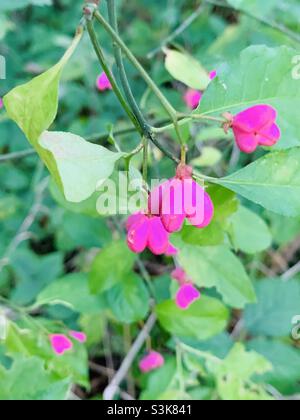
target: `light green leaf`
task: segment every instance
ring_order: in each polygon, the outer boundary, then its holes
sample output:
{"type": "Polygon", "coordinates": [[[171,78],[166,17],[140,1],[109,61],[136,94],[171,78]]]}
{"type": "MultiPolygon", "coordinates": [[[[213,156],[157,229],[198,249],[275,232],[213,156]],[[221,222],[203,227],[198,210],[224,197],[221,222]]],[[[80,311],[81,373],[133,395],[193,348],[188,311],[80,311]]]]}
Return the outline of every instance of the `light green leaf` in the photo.
{"type": "Polygon", "coordinates": [[[123,281],[124,276],[125,276],[133,271],[133,267],[136,257],[136,255],[130,251],[124,241],[115,241],[101,251],[94,260],[92,266],[89,278],[89,282],[92,293],[101,293],[111,288],[115,285],[123,281]]]}
{"type": "MultiPolygon", "coordinates": [[[[102,146],[90,143],[80,137],[70,133],[56,132],[49,132],[45,131],[40,138],[39,143],[41,147],[51,153],[56,163],[59,179],[58,183],[63,186],[64,194],[67,200],[74,203],[78,203],[88,199],[105,180],[110,177],[113,172],[115,163],[123,156],[123,153],[115,153],[110,151],[102,146]]],[[[54,177],[56,173],[51,173],[54,177]]]]}
{"type": "Polygon", "coordinates": [[[271,153],[256,161],[235,173],[216,182],[233,191],[273,212],[288,216],[300,216],[300,148],[294,148],[284,151],[271,153]]]}
{"type": "Polygon", "coordinates": [[[250,341],[247,345],[248,348],[257,352],[267,358],[272,364],[274,368],[272,372],[269,372],[263,375],[259,380],[264,382],[270,384],[285,395],[291,395],[299,392],[300,372],[299,368],[300,364],[300,352],[297,348],[279,341],[269,340],[261,338],[250,341]]]}
{"type": "Polygon", "coordinates": [[[266,400],[273,399],[264,391],[263,387],[251,382],[251,378],[256,374],[262,374],[271,370],[272,370],[272,365],[262,356],[255,352],[247,352],[242,344],[237,343],[230,352],[226,359],[222,363],[218,364],[208,362],[211,370],[215,373],[217,381],[217,386],[219,394],[223,400],[266,400]]]}
{"type": "Polygon", "coordinates": [[[12,367],[8,371],[0,366],[0,400],[7,400],[11,401],[22,400],[44,400],[48,401],[55,400],[66,400],[71,384],[71,378],[67,378],[62,380],[58,378],[52,373],[46,370],[44,362],[40,359],[33,356],[28,359],[19,355],[15,357],[12,367]]]}
{"type": "Polygon", "coordinates": [[[58,108],[58,93],[60,77],[65,66],[75,50],[83,34],[79,32],[74,39],[70,47],[60,61],[53,67],[44,73],[36,77],[26,84],[17,87],[8,93],[3,100],[8,115],[12,120],[16,122],[29,141],[36,150],[54,177],[58,180],[56,164],[49,152],[42,148],[38,142],[40,136],[44,131],[48,129],[55,119],[58,108]]]}
{"type": "Polygon", "coordinates": [[[222,228],[219,222],[212,222],[209,226],[203,229],[197,229],[193,226],[185,226],[181,232],[181,237],[184,242],[191,245],[208,246],[214,246],[219,245],[224,243],[225,236],[222,228]]]}
{"type": "MultiPolygon", "coordinates": [[[[34,357],[39,357],[45,361],[45,364],[48,370],[54,373],[56,377],[62,379],[71,378],[72,383],[76,383],[86,387],[88,386],[88,358],[86,348],[80,343],[74,342],[74,347],[72,351],[67,352],[62,356],[58,357],[53,351],[51,347],[48,335],[37,326],[33,327],[31,323],[30,329],[21,329],[15,324],[11,322],[9,325],[8,332],[4,345],[7,350],[7,355],[13,358],[17,356],[22,355],[29,358],[34,357]]],[[[57,324],[52,325],[52,331],[57,331],[57,324]]]]}
{"type": "Polygon", "coordinates": [[[272,235],[267,225],[262,218],[255,213],[242,206],[241,206],[237,212],[231,217],[228,231],[231,237],[232,242],[236,250],[240,250],[249,254],[254,254],[267,249],[272,245],[272,235]]]}
{"type": "Polygon", "coordinates": [[[252,106],[259,104],[268,104],[276,108],[278,112],[278,120],[282,133],[282,138],[278,144],[278,147],[283,148],[299,145],[300,141],[299,130],[300,132],[300,121],[298,115],[298,111],[300,107],[300,83],[293,75],[294,65],[292,60],[297,55],[297,51],[286,47],[274,48],[274,49],[263,46],[254,46],[248,48],[242,52],[239,60],[232,63],[225,68],[223,72],[219,72],[217,80],[210,85],[202,100],[198,111],[205,115],[215,114],[219,115],[225,112],[230,112],[235,113],[252,106]]]}
{"type": "Polygon", "coordinates": [[[293,326],[292,321],[295,315],[298,315],[300,311],[300,280],[293,279],[286,282],[280,279],[266,279],[268,280],[259,281],[256,288],[258,303],[247,307],[244,316],[246,329],[253,335],[265,335],[271,337],[275,337],[290,336],[293,326]]]}
{"type": "Polygon", "coordinates": [[[214,214],[213,221],[221,223],[222,225],[226,225],[228,218],[237,211],[240,203],[235,193],[234,193],[228,189],[222,187],[217,185],[212,185],[207,188],[207,191],[211,198],[213,202],[215,209],[214,214]]]}
{"type": "Polygon", "coordinates": [[[97,202],[100,192],[95,193],[88,199],[79,203],[72,203],[66,200],[64,194],[61,190],[56,182],[52,178],[49,185],[49,189],[52,196],[54,200],[58,203],[60,207],[62,207],[71,212],[77,214],[81,214],[89,216],[92,218],[98,218],[99,214],[97,211],[97,202]]]}
{"type": "Polygon", "coordinates": [[[41,134],[50,127],[56,117],[58,106],[58,93],[59,83],[62,71],[75,50],[83,34],[79,33],[74,39],[70,47],[60,61],[53,67],[44,73],[36,77],[29,82],[15,88],[4,97],[4,104],[9,117],[16,122],[31,143],[35,148],[39,149],[38,140],[41,134]]]}
{"type": "Polygon", "coordinates": [[[228,355],[224,360],[221,366],[217,367],[217,370],[225,374],[233,375],[237,375],[241,380],[245,381],[251,378],[255,374],[262,374],[272,369],[271,364],[262,356],[253,351],[247,352],[244,347],[242,343],[236,343],[228,355]]]}
{"type": "Polygon", "coordinates": [[[166,68],[171,75],[175,79],[183,83],[189,87],[195,89],[201,90],[205,90],[211,81],[207,72],[198,61],[188,54],[174,50],[166,49],[166,55],[165,64],[166,68]]]}
{"type": "Polygon", "coordinates": [[[184,311],[177,307],[174,301],[170,300],[163,302],[156,307],[156,311],[159,321],[163,328],[173,335],[190,338],[195,338],[199,340],[206,340],[222,332],[226,327],[229,317],[229,313],[226,307],[219,301],[210,297],[202,296],[202,298],[194,303],[188,310],[184,311]]]}
{"type": "Polygon", "coordinates": [[[256,301],[254,290],[251,281],[239,259],[233,254],[227,246],[203,247],[191,245],[180,246],[180,252],[178,257],[180,264],[199,287],[207,287],[205,288],[215,287],[222,296],[225,303],[235,308],[244,308],[247,303],[252,303],[256,301]]]}
{"type": "Polygon", "coordinates": [[[88,314],[100,313],[98,312],[105,307],[104,301],[99,297],[90,294],[88,283],[88,276],[83,273],[75,273],[66,276],[52,283],[39,294],[35,303],[35,307],[46,305],[55,305],[60,304],[68,307],[77,312],[88,314]]]}
{"type": "Polygon", "coordinates": [[[122,278],[122,282],[116,285],[105,294],[110,308],[117,320],[123,323],[131,323],[141,321],[145,318],[149,310],[149,301],[150,297],[147,289],[143,281],[143,279],[134,273],[129,273],[122,278]]]}

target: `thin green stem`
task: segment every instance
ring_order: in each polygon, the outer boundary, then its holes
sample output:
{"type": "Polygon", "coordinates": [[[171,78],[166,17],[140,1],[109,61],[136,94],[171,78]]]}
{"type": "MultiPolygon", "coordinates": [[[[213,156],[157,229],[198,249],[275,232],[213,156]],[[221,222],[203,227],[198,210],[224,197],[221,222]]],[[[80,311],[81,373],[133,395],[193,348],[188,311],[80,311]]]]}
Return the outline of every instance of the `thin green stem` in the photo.
{"type": "Polygon", "coordinates": [[[0,163],[2,163],[10,161],[22,159],[33,155],[37,153],[36,152],[34,149],[30,149],[19,152],[11,153],[0,155],[0,163]]]}
{"type": "Polygon", "coordinates": [[[144,137],[143,142],[143,180],[144,178],[145,185],[147,185],[148,175],[148,156],[149,146],[149,142],[148,138],[144,137]]]}
{"type": "Polygon", "coordinates": [[[35,329],[36,327],[42,331],[47,335],[49,335],[49,332],[41,323],[31,316],[29,312],[33,309],[29,308],[21,307],[15,304],[8,299],[7,299],[2,296],[0,296],[0,303],[1,301],[16,313],[20,314],[20,316],[24,317],[25,321],[29,322],[27,323],[31,325],[33,325],[35,329]]]}
{"type": "Polygon", "coordinates": [[[147,58],[151,59],[165,47],[189,28],[200,15],[203,10],[203,5],[201,2],[201,5],[189,16],[181,23],[179,27],[166,38],[163,41],[160,45],[160,46],[148,53],[147,58]]]}
{"type": "MultiPolygon", "coordinates": [[[[208,116],[207,115],[197,114],[191,114],[177,113],[178,122],[177,120],[178,127],[179,126],[183,126],[190,123],[194,121],[210,121],[219,123],[223,124],[226,123],[226,120],[221,118],[208,116]]],[[[167,131],[174,130],[174,123],[170,123],[161,127],[152,127],[152,131],[157,134],[163,133],[167,131]]]]}
{"type": "Polygon", "coordinates": [[[96,54],[101,65],[108,78],[117,97],[121,105],[136,128],[140,133],[140,127],[135,117],[122,94],[117,84],[111,71],[106,63],[105,57],[101,48],[98,42],[92,21],[87,21],[87,29],[93,46],[96,54]]]}
{"type": "Polygon", "coordinates": [[[181,148],[181,164],[184,165],[186,164],[187,158],[187,152],[188,150],[186,145],[183,145],[181,148]]]}
{"type": "MultiPolygon", "coordinates": [[[[115,57],[116,63],[118,68],[121,81],[126,97],[133,112],[140,125],[143,132],[149,128],[140,109],[135,99],[128,81],[125,68],[123,62],[122,51],[118,44],[114,40],[113,44],[115,53],[115,57]]],[[[117,19],[115,0],[107,0],[107,4],[109,20],[111,26],[119,36],[118,24],[117,19]]]]}
{"type": "MultiPolygon", "coordinates": [[[[33,149],[29,149],[20,152],[10,153],[5,154],[0,156],[0,163],[22,159],[36,154],[36,151],[33,149]]],[[[86,140],[94,143],[99,143],[106,140],[109,136],[110,133],[106,132],[105,133],[93,134],[89,136],[85,137],[86,140]]],[[[117,130],[112,133],[114,137],[125,135],[136,132],[136,127],[129,127],[123,129],[117,130]]],[[[179,161],[171,154],[166,150],[157,142],[156,143],[152,134],[151,141],[161,150],[165,153],[167,157],[168,157],[176,163],[179,161]]],[[[139,153],[144,147],[143,143],[140,143],[137,147],[126,155],[127,159],[139,153]]],[[[166,121],[164,120],[162,123],[166,121]]]]}
{"type": "Polygon", "coordinates": [[[140,256],[138,256],[136,261],[142,277],[147,285],[152,297],[154,298],[155,296],[155,290],[152,281],[151,277],[148,272],[143,261],[140,256]]]}
{"type": "Polygon", "coordinates": [[[199,350],[189,346],[181,342],[179,342],[178,345],[183,351],[193,354],[199,357],[213,362],[219,364],[223,361],[222,360],[215,356],[209,353],[202,351],[199,350]]]}
{"type": "MultiPolygon", "coordinates": [[[[163,102],[166,98],[161,93],[159,89],[152,80],[131,52],[125,45],[119,36],[115,2],[114,0],[107,0],[109,18],[110,24],[105,21],[99,13],[99,16],[115,36],[112,36],[114,42],[115,56],[123,88],[132,110],[138,122],[145,137],[145,141],[150,140],[167,156],[177,163],[178,161],[175,157],[162,147],[155,137],[152,131],[152,127],[147,122],[135,99],[128,81],[122,57],[122,50],[130,60],[138,69],[148,83],[150,88],[153,90],[153,85],[163,102]]],[[[172,108],[169,112],[170,117],[182,143],[182,141],[179,130],[177,126],[176,111],[172,108]]],[[[168,110],[168,105],[165,109],[168,110]]]]}
{"type": "MultiPolygon", "coordinates": [[[[152,127],[152,132],[158,134],[163,133],[167,131],[174,130],[174,123],[169,123],[169,124],[161,126],[162,127],[152,127]]],[[[184,119],[179,119],[177,123],[179,126],[183,126],[191,122],[193,120],[190,118],[182,118],[184,119]]]]}
{"type": "Polygon", "coordinates": [[[132,64],[138,71],[149,87],[157,97],[160,101],[165,110],[173,121],[174,117],[176,120],[176,111],[167,99],[162,93],[158,86],[156,84],[151,78],[130,50],[125,44],[116,32],[111,26],[103,17],[97,10],[95,13],[95,17],[97,20],[103,27],[121,49],[128,59],[132,64]]]}
{"type": "Polygon", "coordinates": [[[178,118],[184,119],[195,120],[204,120],[216,122],[221,123],[225,123],[228,121],[224,118],[214,117],[206,115],[200,114],[193,114],[177,113],[178,118]]]}
{"type": "MultiPolygon", "coordinates": [[[[136,127],[134,126],[132,127],[128,127],[121,129],[115,130],[111,133],[107,132],[99,133],[95,133],[85,137],[86,140],[92,142],[98,142],[105,141],[109,136],[111,134],[115,137],[130,134],[136,132],[136,127]]],[[[158,125],[167,123],[170,120],[166,119],[161,120],[156,123],[158,125]]],[[[151,126],[151,130],[152,132],[152,128],[151,126]]]]}
{"type": "Polygon", "coordinates": [[[177,117],[176,116],[173,118],[173,122],[175,130],[176,133],[181,145],[184,146],[185,143],[181,134],[180,128],[177,117]]]}
{"type": "Polygon", "coordinates": [[[128,153],[125,157],[125,159],[130,159],[139,153],[143,150],[144,146],[143,142],[141,142],[134,150],[128,153]]]}
{"type": "Polygon", "coordinates": [[[184,371],[182,357],[182,350],[179,344],[177,344],[176,347],[176,355],[177,367],[177,371],[179,378],[179,385],[181,393],[183,394],[186,392],[185,388],[185,384],[184,371]]]}
{"type": "Polygon", "coordinates": [[[180,163],[180,160],[176,157],[163,146],[160,144],[153,133],[152,132],[149,138],[152,143],[160,150],[164,153],[163,154],[175,163],[178,164],[180,163]]]}

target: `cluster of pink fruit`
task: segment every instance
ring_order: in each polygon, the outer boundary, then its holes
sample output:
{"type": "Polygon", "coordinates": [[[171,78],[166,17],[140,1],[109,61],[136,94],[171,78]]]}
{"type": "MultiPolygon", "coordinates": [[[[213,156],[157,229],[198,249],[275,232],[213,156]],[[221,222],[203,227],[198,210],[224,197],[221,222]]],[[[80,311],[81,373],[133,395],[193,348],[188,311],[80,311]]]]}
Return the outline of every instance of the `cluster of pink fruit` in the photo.
{"type": "MultiPolygon", "coordinates": [[[[179,252],[170,242],[170,234],[181,230],[186,218],[191,225],[201,229],[207,227],[212,220],[214,212],[214,205],[209,195],[193,178],[193,169],[188,165],[180,164],[177,169],[175,177],[156,187],[149,195],[148,208],[144,211],[131,215],[126,223],[128,248],[135,253],[141,253],[147,248],[155,255],[175,255],[179,252]]],[[[280,129],[276,123],[277,113],[275,109],[267,105],[259,105],[250,108],[234,116],[230,114],[224,114],[226,121],[224,125],[224,131],[233,130],[237,144],[242,151],[248,153],[253,152],[259,145],[270,146],[276,144],[280,137],[280,129]]],[[[191,280],[183,282],[181,280],[180,287],[181,296],[185,293],[190,295],[191,301],[196,292],[191,285],[191,280]]],[[[177,303],[180,308],[186,309],[178,299],[177,303]]]]}
{"type": "Polygon", "coordinates": [[[154,255],[160,255],[170,252],[170,234],[181,230],[185,220],[188,219],[191,224],[198,228],[203,228],[209,225],[213,217],[214,211],[214,207],[211,198],[207,193],[192,177],[193,168],[184,164],[180,164],[177,169],[175,177],[158,186],[150,193],[148,203],[148,210],[130,216],[127,222],[127,240],[130,250],[136,253],[142,253],[147,247],[154,255]]]}
{"type": "MultiPolygon", "coordinates": [[[[129,249],[135,253],[142,253],[147,247],[154,255],[177,255],[178,251],[170,242],[170,234],[181,230],[186,219],[197,228],[203,228],[209,225],[213,217],[214,211],[213,203],[210,197],[207,193],[192,177],[192,167],[180,163],[177,169],[175,177],[165,182],[157,187],[150,193],[148,203],[148,209],[130,216],[127,222],[127,241],[129,249]]],[[[199,292],[194,288],[192,280],[188,278],[182,269],[179,268],[172,273],[172,277],[178,282],[180,287],[176,299],[176,303],[180,309],[188,309],[191,304],[200,297],[199,292]]]]}

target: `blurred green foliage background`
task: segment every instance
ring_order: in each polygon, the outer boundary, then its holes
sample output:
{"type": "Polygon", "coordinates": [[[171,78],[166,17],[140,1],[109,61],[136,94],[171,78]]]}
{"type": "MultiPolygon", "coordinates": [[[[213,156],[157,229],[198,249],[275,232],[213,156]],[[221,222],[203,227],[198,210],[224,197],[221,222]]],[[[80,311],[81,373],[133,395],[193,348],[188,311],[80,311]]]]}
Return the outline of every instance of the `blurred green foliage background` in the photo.
{"type": "MultiPolygon", "coordinates": [[[[116,255],[128,261],[131,257],[118,241],[118,234],[111,219],[98,217],[93,204],[74,207],[64,201],[53,184],[48,185],[47,172],[35,155],[19,160],[1,162],[1,155],[29,149],[29,144],[17,126],[6,119],[5,110],[0,110],[0,294],[3,298],[0,308],[12,321],[7,341],[0,344],[0,399],[33,399],[100,398],[107,383],[107,372],[98,366],[117,369],[139,327],[138,321],[146,318],[145,308],[139,299],[143,292],[140,285],[127,291],[130,295],[126,301],[120,295],[126,295],[126,291],[117,290],[108,298],[100,293],[92,295],[88,287],[88,277],[94,258],[101,249],[107,257],[96,270],[96,278],[112,272],[116,275],[116,255]],[[87,346],[76,346],[76,352],[58,360],[52,353],[46,337],[39,336],[42,327],[54,332],[63,325],[70,329],[82,329],[88,336],[87,346]],[[38,302],[47,302],[52,300],[55,304],[38,307],[38,302]],[[21,334],[19,330],[30,328],[31,335],[21,334]]],[[[242,341],[248,350],[254,350],[273,365],[273,370],[254,379],[255,386],[264,382],[269,395],[279,399],[300,393],[300,342],[291,338],[293,316],[300,315],[300,281],[298,275],[284,282],[278,277],[299,261],[300,252],[300,218],[284,218],[250,204],[251,209],[263,219],[263,229],[267,229],[268,249],[260,253],[259,241],[267,241],[245,226],[245,220],[237,221],[236,249],[256,285],[258,304],[248,306],[244,312],[232,311],[228,330],[208,341],[184,340],[191,347],[224,359],[237,340],[242,341]]],[[[0,54],[6,58],[8,78],[0,81],[0,98],[16,86],[29,80],[57,62],[70,42],[81,17],[82,0],[0,0],[0,54]]],[[[223,68],[247,46],[261,44],[273,47],[284,45],[300,47],[295,40],[249,16],[249,14],[283,25],[295,34],[299,33],[300,5],[299,0],[279,1],[242,1],[245,13],[226,7],[219,7],[207,2],[192,24],[170,44],[187,50],[209,70],[223,68]]],[[[184,87],[173,81],[165,69],[162,50],[150,55],[183,21],[196,11],[200,3],[193,0],[133,0],[125,2],[119,0],[120,31],[126,43],[141,61],[177,109],[186,110],[182,97],[184,87]]],[[[54,125],[55,130],[69,131],[84,137],[128,126],[128,121],[112,92],[99,93],[96,88],[96,79],[101,69],[86,35],[64,73],[60,93],[59,115],[54,125]]],[[[253,365],[253,360],[244,360],[243,352],[238,349],[235,364],[226,366],[235,378],[223,395],[219,381],[221,373],[207,367],[201,358],[186,356],[185,378],[191,399],[240,398],[246,395],[238,393],[252,375],[264,372],[259,363],[245,375],[241,366],[253,365]]],[[[173,339],[159,327],[154,327],[153,342],[168,355],[166,365],[146,378],[142,377],[134,364],[133,373],[137,396],[145,399],[182,398],[173,383],[177,372],[173,339]]],[[[192,128],[193,140],[203,148],[201,136],[207,135],[213,146],[222,152],[222,157],[213,168],[206,164],[201,169],[221,174],[235,171],[263,154],[260,150],[253,156],[234,156],[226,143],[215,142],[217,134],[192,128]]],[[[156,260],[149,256],[146,265],[152,277],[157,300],[169,298],[171,261],[156,260]]],[[[127,70],[134,91],[146,114],[155,120],[166,117],[156,100],[145,91],[145,85],[129,64],[127,70]]],[[[159,156],[152,169],[165,177],[172,174],[173,164],[159,156]]],[[[130,150],[139,142],[136,133],[120,137],[121,149],[130,150]]],[[[105,32],[97,29],[98,35],[113,66],[111,42],[105,32]]],[[[177,153],[178,149],[172,135],[165,137],[166,144],[177,153]]],[[[128,282],[135,282],[132,265],[127,273],[123,266],[122,276],[128,276],[128,282]]],[[[191,159],[199,158],[199,150],[192,147],[191,159]]]]}

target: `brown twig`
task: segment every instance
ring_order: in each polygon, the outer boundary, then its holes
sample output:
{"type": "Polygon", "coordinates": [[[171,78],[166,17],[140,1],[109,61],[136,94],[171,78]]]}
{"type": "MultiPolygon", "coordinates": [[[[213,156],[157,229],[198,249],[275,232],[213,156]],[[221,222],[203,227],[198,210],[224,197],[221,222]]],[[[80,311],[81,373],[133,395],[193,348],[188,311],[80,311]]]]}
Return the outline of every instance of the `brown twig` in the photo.
{"type": "MultiPolygon", "coordinates": [[[[132,341],[131,330],[130,325],[125,324],[124,327],[124,344],[125,352],[127,353],[129,352],[132,345],[132,341]]],[[[135,388],[135,384],[134,377],[133,377],[131,369],[128,370],[127,379],[127,385],[128,393],[134,397],[135,397],[136,392],[135,388]]]]}
{"type": "Polygon", "coordinates": [[[119,390],[120,385],[125,378],[135,359],[137,355],[146,341],[156,322],[156,314],[151,314],[151,315],[137,338],[133,344],[130,350],[126,356],[121,366],[111,382],[105,390],[103,394],[103,399],[109,401],[113,400],[115,395],[119,390]]]}

